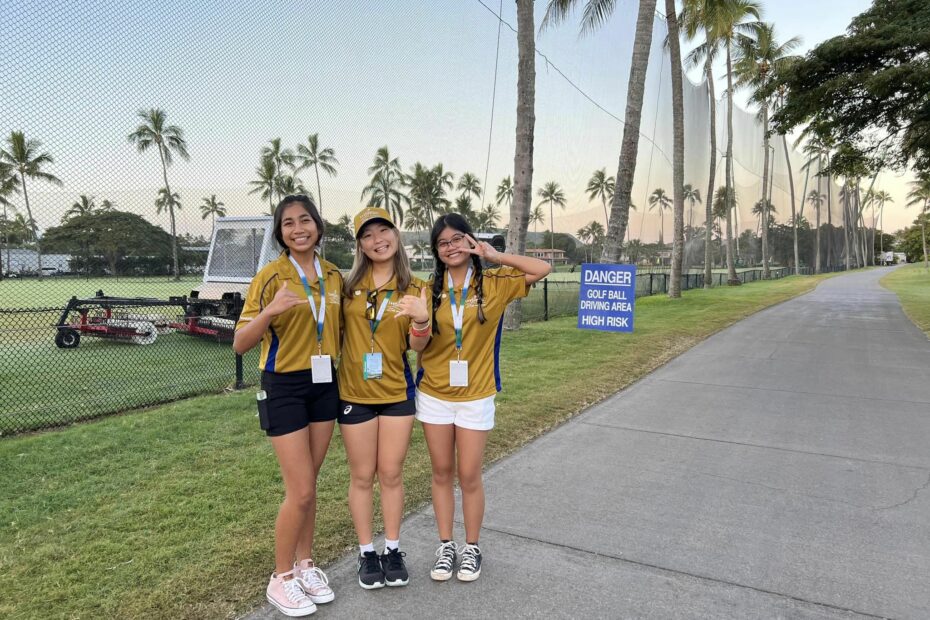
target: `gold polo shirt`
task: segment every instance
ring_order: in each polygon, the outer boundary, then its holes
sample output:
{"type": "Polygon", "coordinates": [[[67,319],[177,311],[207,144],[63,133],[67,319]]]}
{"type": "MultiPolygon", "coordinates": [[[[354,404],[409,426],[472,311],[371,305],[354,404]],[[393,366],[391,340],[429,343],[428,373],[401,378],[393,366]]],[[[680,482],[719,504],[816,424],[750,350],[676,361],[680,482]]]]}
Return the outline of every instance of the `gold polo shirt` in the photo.
{"type": "Polygon", "coordinates": [[[396,276],[378,289],[375,310],[379,310],[389,290],[393,293],[374,335],[374,351],[382,353],[382,378],[364,380],[363,371],[364,354],[372,352],[371,324],[366,315],[368,293],[375,290],[370,269],[367,274],[343,301],[342,308],[344,330],[342,356],[338,372],[340,398],[345,401],[362,404],[384,404],[401,402],[415,397],[414,377],[407,360],[408,336],[411,320],[409,316],[396,316],[400,310],[398,302],[405,295],[419,296],[426,283],[414,277],[405,291],[397,290],[396,276]]]}
{"type": "MultiPolygon", "coordinates": [[[[499,354],[504,310],[511,301],[526,296],[529,289],[523,272],[511,267],[500,267],[483,270],[483,307],[486,320],[482,325],[477,318],[477,297],[474,287],[474,278],[470,282],[464,309],[461,359],[468,361],[468,387],[450,387],[449,362],[457,359],[455,344],[455,334],[447,283],[436,316],[439,333],[433,333],[431,341],[421,356],[422,374],[418,382],[418,388],[426,394],[442,400],[460,402],[482,399],[496,394],[501,388],[499,364],[499,354]]],[[[461,304],[461,288],[456,288],[456,301],[461,304]]]]}
{"type": "MultiPolygon", "coordinates": [[[[268,328],[262,336],[259,369],[264,371],[282,373],[309,370],[311,366],[311,355],[318,355],[317,326],[308,302],[296,306],[273,318],[268,328]]],[[[272,300],[281,287],[286,287],[306,301],[307,296],[299,276],[286,253],[282,253],[277,259],[263,268],[253,279],[248,290],[244,306],[236,326],[237,330],[257,316],[272,300]]],[[[322,353],[332,356],[334,363],[340,352],[341,306],[343,279],[337,267],[320,257],[326,295],[326,311],[323,330],[322,353]]],[[[306,275],[316,302],[319,303],[320,285],[314,269],[306,275]]]]}

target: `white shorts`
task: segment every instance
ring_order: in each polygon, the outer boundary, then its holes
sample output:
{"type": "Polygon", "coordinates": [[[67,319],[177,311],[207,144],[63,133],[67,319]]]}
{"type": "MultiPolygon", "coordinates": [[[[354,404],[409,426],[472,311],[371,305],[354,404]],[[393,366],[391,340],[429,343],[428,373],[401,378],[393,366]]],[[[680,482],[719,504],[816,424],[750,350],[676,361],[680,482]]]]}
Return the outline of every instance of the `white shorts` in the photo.
{"type": "Polygon", "coordinates": [[[495,402],[495,395],[477,400],[461,402],[440,400],[417,390],[416,395],[416,412],[415,417],[422,422],[432,424],[453,424],[459,427],[472,430],[486,431],[494,428],[495,402]]]}

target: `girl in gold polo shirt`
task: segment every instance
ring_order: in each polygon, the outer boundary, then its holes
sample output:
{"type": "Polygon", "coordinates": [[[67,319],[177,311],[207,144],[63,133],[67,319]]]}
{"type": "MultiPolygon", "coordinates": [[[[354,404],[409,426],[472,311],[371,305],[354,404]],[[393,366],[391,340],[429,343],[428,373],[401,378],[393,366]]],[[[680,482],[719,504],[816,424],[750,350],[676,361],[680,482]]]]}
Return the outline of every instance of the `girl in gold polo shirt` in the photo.
{"type": "Polygon", "coordinates": [[[318,244],[324,232],[324,224],[312,200],[306,196],[286,196],[274,211],[274,237],[285,250],[279,258],[259,271],[253,279],[238,322],[233,347],[241,355],[261,342],[259,369],[263,372],[258,400],[260,425],[269,437],[280,465],[286,496],[279,510],[275,528],[275,568],[266,591],[267,599],[285,615],[293,617],[311,615],[318,604],[334,600],[327,578],[311,559],[316,515],[316,480],[329,445],[339,409],[338,390],[332,361],[340,354],[342,276],[336,267],[317,255],[318,244]]]}
{"type": "Polygon", "coordinates": [[[346,280],[342,307],[344,328],[342,356],[339,368],[339,390],[342,403],[339,421],[350,468],[349,506],[359,542],[357,569],[359,586],[366,589],[407,585],[408,574],[399,545],[399,533],[404,501],[402,473],[413,424],[415,385],[406,354],[406,350],[422,351],[431,337],[426,284],[411,275],[408,260],[399,233],[386,210],[370,206],[357,214],[354,221],[357,242],[354,265],[346,280]],[[373,500],[373,480],[378,474],[385,531],[385,550],[380,556],[374,549],[372,536],[373,500]]]}
{"type": "Polygon", "coordinates": [[[438,218],[431,232],[431,246],[436,265],[432,283],[432,339],[421,357],[422,374],[418,383],[416,417],[422,422],[432,464],[432,498],[440,541],[431,577],[441,582],[452,578],[458,548],[453,541],[454,481],[457,468],[462,497],[466,544],[461,549],[461,561],[457,575],[460,581],[474,581],[480,576],[481,554],[478,544],[484,509],[482,474],[483,454],[489,431],[494,426],[495,396],[500,389],[499,351],[504,310],[511,301],[526,296],[530,286],[550,273],[551,267],[542,260],[498,252],[490,244],[476,242],[468,222],[460,215],[454,213],[438,218]],[[481,259],[502,266],[483,270],[481,259]]]}

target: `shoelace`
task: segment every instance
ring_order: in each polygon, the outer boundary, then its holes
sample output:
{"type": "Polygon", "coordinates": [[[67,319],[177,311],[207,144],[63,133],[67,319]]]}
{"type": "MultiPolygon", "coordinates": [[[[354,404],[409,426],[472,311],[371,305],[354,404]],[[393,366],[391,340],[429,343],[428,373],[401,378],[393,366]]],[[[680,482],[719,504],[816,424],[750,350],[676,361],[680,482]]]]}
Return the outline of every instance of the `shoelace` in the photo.
{"type": "Polygon", "coordinates": [[[296,579],[283,580],[283,589],[289,601],[297,605],[301,605],[312,602],[300,587],[296,579]]]}
{"type": "Polygon", "coordinates": [[[397,549],[392,549],[387,551],[387,562],[389,570],[398,570],[403,567],[403,560],[402,558],[406,556],[406,552],[401,552],[397,549]]]}
{"type": "Polygon", "coordinates": [[[309,587],[311,590],[315,590],[319,588],[328,588],[328,578],[322,570],[315,566],[308,569],[303,569],[303,579],[309,583],[309,587]]]}
{"type": "Polygon", "coordinates": [[[478,557],[481,553],[479,548],[474,545],[470,545],[466,544],[462,552],[462,558],[460,568],[461,571],[470,572],[474,572],[477,567],[478,557]]]}
{"type": "Polygon", "coordinates": [[[447,571],[451,571],[453,567],[455,554],[457,547],[455,541],[451,541],[447,543],[442,543],[435,553],[438,559],[435,565],[436,569],[447,571]]]}
{"type": "Polygon", "coordinates": [[[363,554],[364,565],[365,565],[365,573],[377,572],[381,572],[381,568],[380,559],[376,552],[367,552],[363,554]]]}

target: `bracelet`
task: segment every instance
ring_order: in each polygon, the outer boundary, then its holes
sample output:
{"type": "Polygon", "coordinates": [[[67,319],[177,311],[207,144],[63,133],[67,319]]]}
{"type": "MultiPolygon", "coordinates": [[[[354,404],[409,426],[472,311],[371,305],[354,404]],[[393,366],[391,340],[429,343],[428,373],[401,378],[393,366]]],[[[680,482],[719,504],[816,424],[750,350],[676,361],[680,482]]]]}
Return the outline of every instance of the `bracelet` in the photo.
{"type": "Polygon", "coordinates": [[[425,327],[418,329],[411,325],[410,330],[410,334],[415,337],[422,337],[430,335],[431,331],[431,322],[428,321],[425,327]]]}

